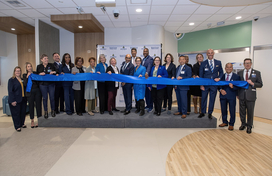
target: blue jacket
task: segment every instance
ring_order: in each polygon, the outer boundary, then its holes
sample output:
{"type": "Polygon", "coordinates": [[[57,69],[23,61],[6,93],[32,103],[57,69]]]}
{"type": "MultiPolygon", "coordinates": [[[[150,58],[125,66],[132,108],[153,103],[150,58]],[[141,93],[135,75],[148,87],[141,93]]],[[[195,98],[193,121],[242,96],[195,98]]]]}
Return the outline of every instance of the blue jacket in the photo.
{"type": "MultiPolygon", "coordinates": [[[[134,84],[133,86],[135,99],[138,101],[141,99],[144,99],[145,95],[146,85],[144,84],[134,84]]],[[[145,78],[144,79],[145,72],[146,74],[146,68],[144,66],[140,65],[138,69],[137,70],[136,72],[136,66],[134,69],[134,76],[138,76],[137,77],[140,75],[142,75],[144,80],[145,78]]]]}
{"type": "MultiPolygon", "coordinates": [[[[97,64],[96,69],[95,67],[96,73],[98,72],[102,73],[106,73],[106,71],[102,63],[98,63],[100,64],[97,64]]],[[[108,65],[109,64],[105,63],[106,67],[107,70],[108,65]]],[[[98,81],[101,82],[105,82],[103,81],[98,81]]]]}
{"type": "MultiPolygon", "coordinates": [[[[131,75],[131,77],[134,73],[134,66],[130,61],[129,63],[124,71],[123,72],[123,67],[124,67],[126,63],[125,60],[122,64],[122,65],[120,69],[120,73],[124,75],[131,75]]],[[[130,83],[126,83],[124,87],[131,88],[131,86],[134,85],[130,83]]]]}
{"type": "Polygon", "coordinates": [[[146,72],[149,74],[153,65],[153,58],[149,55],[145,58],[143,58],[142,63],[142,65],[146,67],[146,72]]]}
{"type": "MultiPolygon", "coordinates": [[[[221,89],[225,90],[227,94],[226,95],[222,95],[220,92],[220,99],[236,99],[236,97],[238,94],[238,87],[234,86],[232,87],[234,88],[230,88],[229,85],[225,85],[227,86],[219,86],[218,88],[219,92],[221,89]]],[[[235,81],[240,81],[240,76],[234,73],[232,73],[232,77],[230,78],[230,82],[235,81]]],[[[225,81],[225,75],[224,73],[220,81],[225,81]]]]}
{"type": "MultiPolygon", "coordinates": [[[[16,79],[18,78],[10,78],[8,82],[8,103],[11,103],[16,101],[18,103],[22,102],[22,88],[20,82],[16,79]]],[[[25,93],[25,88],[24,90],[24,95],[25,93]]]]}
{"type": "Polygon", "coordinates": [[[213,79],[217,78],[221,78],[223,74],[223,71],[221,61],[214,59],[214,65],[213,72],[211,71],[210,66],[208,61],[210,60],[208,59],[204,61],[201,64],[199,71],[199,77],[204,78],[213,79]]]}
{"type": "MultiPolygon", "coordinates": [[[[61,72],[71,74],[72,72],[72,68],[70,68],[70,71],[66,65],[63,66],[62,63],[59,67],[59,73],[63,73],[61,72]]],[[[66,86],[67,87],[71,86],[72,88],[73,84],[73,81],[62,81],[62,86],[66,86]]],[[[74,67],[74,66],[75,65],[71,66],[74,67]]]]}
{"type": "MultiPolygon", "coordinates": [[[[182,78],[181,82],[184,79],[193,77],[192,76],[192,71],[191,67],[190,67],[185,64],[183,68],[182,69],[181,71],[180,68],[181,70],[181,65],[178,66],[176,70],[176,78],[180,77],[178,76],[182,77],[182,78]]],[[[175,87],[179,90],[189,90],[189,86],[183,86],[179,85],[175,87]]]]}
{"type": "MultiPolygon", "coordinates": [[[[161,66],[161,65],[158,67],[157,76],[160,75],[161,77],[168,78],[168,74],[166,69],[165,66],[161,66]]],[[[157,86],[157,90],[159,90],[166,87],[166,85],[164,85],[158,84],[157,86]]],[[[153,77],[153,72],[155,68],[155,66],[153,66],[149,74],[149,77],[153,77]]],[[[148,84],[147,87],[150,87],[152,90],[152,84],[148,84]]]]}

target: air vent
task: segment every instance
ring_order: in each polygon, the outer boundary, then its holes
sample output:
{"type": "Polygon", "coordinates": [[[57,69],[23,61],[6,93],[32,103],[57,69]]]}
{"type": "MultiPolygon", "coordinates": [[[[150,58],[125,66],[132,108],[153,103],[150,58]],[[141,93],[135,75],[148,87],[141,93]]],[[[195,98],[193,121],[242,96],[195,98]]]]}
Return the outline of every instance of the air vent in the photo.
{"type": "Polygon", "coordinates": [[[6,2],[13,6],[14,7],[27,7],[25,5],[18,1],[14,1],[8,0],[6,2]]]}

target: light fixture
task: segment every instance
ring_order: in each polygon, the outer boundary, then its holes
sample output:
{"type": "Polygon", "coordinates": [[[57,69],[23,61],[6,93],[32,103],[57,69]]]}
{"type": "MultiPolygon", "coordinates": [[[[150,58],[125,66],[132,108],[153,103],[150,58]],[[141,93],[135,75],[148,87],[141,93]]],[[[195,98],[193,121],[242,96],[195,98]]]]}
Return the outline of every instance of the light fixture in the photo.
{"type": "Polygon", "coordinates": [[[237,20],[243,18],[241,16],[237,16],[236,19],[237,20]]]}
{"type": "Polygon", "coordinates": [[[244,49],[246,50],[244,51],[249,51],[251,49],[248,47],[244,49]]]}
{"type": "Polygon", "coordinates": [[[83,28],[83,26],[78,26],[78,28],[83,28]]]}
{"type": "Polygon", "coordinates": [[[16,28],[12,28],[10,29],[14,31],[15,29],[16,28]]]}
{"type": "Polygon", "coordinates": [[[142,9],[136,9],[136,12],[142,12],[142,9]]]}
{"type": "Polygon", "coordinates": [[[189,23],[190,26],[193,26],[195,24],[193,23],[189,23]]]}

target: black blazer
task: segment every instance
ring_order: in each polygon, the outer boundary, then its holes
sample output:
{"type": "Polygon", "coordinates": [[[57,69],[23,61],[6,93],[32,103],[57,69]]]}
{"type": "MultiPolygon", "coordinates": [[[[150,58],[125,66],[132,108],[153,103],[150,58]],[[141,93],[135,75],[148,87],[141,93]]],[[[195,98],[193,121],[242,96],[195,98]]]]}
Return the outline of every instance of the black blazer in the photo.
{"type": "MultiPolygon", "coordinates": [[[[23,84],[26,91],[26,89],[28,81],[27,74],[25,74],[27,73],[23,74],[23,84]]],[[[34,89],[39,88],[39,82],[34,80],[32,80],[32,84],[31,91],[34,89]]],[[[30,97],[31,96],[31,92],[26,92],[25,95],[26,97],[30,97]]],[[[35,72],[33,72],[33,74],[38,74],[35,72]]]]}
{"type": "MultiPolygon", "coordinates": [[[[50,63],[48,63],[48,64],[45,68],[43,64],[40,64],[38,65],[36,70],[37,74],[39,74],[43,72],[45,72],[45,74],[50,74],[49,70],[54,71],[56,71],[56,74],[58,74],[58,70],[56,68],[54,64],[50,63]]],[[[46,85],[55,84],[55,82],[49,81],[43,81],[39,82],[40,84],[41,85],[46,85]]]]}
{"type": "MultiPolygon", "coordinates": [[[[17,101],[15,102],[20,103],[22,100],[22,88],[20,82],[16,79],[18,78],[10,78],[8,82],[8,103],[11,103],[17,101]]],[[[24,88],[24,92],[25,94],[25,90],[24,88]]]]}
{"type": "Polygon", "coordinates": [[[192,76],[199,76],[199,74],[200,64],[198,62],[193,65],[192,76]]]}
{"type": "MultiPolygon", "coordinates": [[[[59,66],[56,62],[53,63],[55,67],[59,72],[60,67],[62,64],[61,62],[59,66]]],[[[61,87],[62,86],[62,82],[60,81],[56,82],[55,83],[55,84],[57,87],[61,87]]],[[[61,73],[60,71],[59,73],[61,73]]]]}
{"type": "MultiPolygon", "coordinates": [[[[114,91],[115,89],[114,90],[115,86],[115,81],[106,81],[106,84],[108,91],[114,91]]],[[[115,73],[114,69],[110,66],[108,66],[106,70],[106,74],[109,70],[110,71],[112,72],[112,74],[116,74],[115,73]]],[[[120,73],[118,68],[117,67],[118,73],[120,73]]],[[[119,87],[119,83],[117,88],[118,90],[119,87]]]]}
{"type": "MultiPolygon", "coordinates": [[[[167,67],[168,78],[170,78],[174,77],[175,79],[176,75],[176,65],[172,63],[171,62],[168,68],[167,67]]],[[[165,66],[166,69],[166,63],[162,66],[165,66]]]]}

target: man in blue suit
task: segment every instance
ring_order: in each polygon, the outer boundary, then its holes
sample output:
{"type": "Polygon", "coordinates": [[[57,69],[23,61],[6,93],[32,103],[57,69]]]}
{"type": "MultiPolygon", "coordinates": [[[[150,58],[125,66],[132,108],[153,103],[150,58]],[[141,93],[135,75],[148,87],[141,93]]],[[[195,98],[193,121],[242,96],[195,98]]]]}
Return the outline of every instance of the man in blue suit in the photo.
{"type": "MultiPolygon", "coordinates": [[[[214,50],[212,49],[208,49],[207,52],[208,59],[201,63],[201,65],[199,71],[199,77],[204,78],[212,79],[217,82],[220,80],[223,74],[223,71],[221,61],[214,59],[214,50]]],[[[201,118],[204,116],[205,116],[207,104],[207,98],[209,93],[210,100],[209,98],[208,117],[210,119],[212,119],[212,113],[214,108],[214,104],[217,92],[217,86],[200,86],[200,87],[202,91],[202,95],[201,106],[202,106],[201,111],[202,111],[200,115],[197,117],[201,118]]]]}
{"type": "MultiPolygon", "coordinates": [[[[143,57],[142,64],[145,68],[146,66],[146,72],[145,77],[148,77],[149,73],[150,73],[151,69],[153,66],[153,59],[149,54],[149,50],[148,48],[144,48],[143,53],[144,59],[143,57]]],[[[146,109],[148,109],[147,113],[148,112],[152,112],[153,108],[153,101],[151,96],[151,92],[148,88],[147,86],[146,89],[145,95],[146,105],[147,103],[146,109]]]]}
{"type": "Polygon", "coordinates": [[[236,102],[236,98],[238,91],[238,87],[232,85],[234,84],[230,83],[233,81],[240,81],[240,76],[234,73],[232,73],[233,69],[233,65],[231,63],[227,63],[225,67],[225,69],[226,73],[222,76],[221,81],[230,81],[229,85],[223,86],[218,87],[220,94],[220,100],[222,117],[223,123],[218,126],[220,127],[224,127],[229,125],[228,130],[232,130],[231,131],[235,128],[233,128],[235,121],[236,102]],[[228,123],[227,116],[228,113],[227,109],[227,105],[229,105],[230,116],[230,120],[228,123]]]}
{"type": "MultiPolygon", "coordinates": [[[[129,83],[122,83],[122,86],[124,98],[126,107],[125,110],[121,111],[125,115],[129,114],[132,107],[132,88],[133,84],[129,83]]],[[[134,72],[134,66],[131,62],[131,55],[129,54],[127,54],[125,58],[125,60],[122,64],[120,71],[121,74],[133,76],[134,72]]]]}
{"type": "MultiPolygon", "coordinates": [[[[177,85],[179,86],[175,86],[176,94],[178,105],[178,112],[173,115],[182,115],[181,118],[186,118],[187,112],[187,93],[189,89],[189,86],[185,86],[177,85]]],[[[187,78],[191,78],[192,74],[192,70],[189,66],[184,63],[186,63],[186,59],[185,56],[181,56],[180,55],[179,60],[180,65],[177,67],[176,72],[176,76],[177,80],[185,79],[187,78]]]]}

